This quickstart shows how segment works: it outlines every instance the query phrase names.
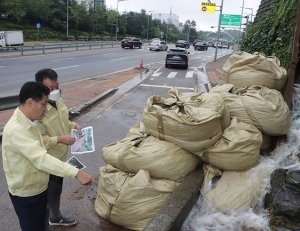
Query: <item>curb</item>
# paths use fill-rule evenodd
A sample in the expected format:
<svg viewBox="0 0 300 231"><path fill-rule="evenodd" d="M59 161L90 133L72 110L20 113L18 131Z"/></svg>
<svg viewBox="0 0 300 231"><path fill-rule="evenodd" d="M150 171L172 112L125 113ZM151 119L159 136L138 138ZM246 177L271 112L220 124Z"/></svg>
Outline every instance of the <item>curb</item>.
<svg viewBox="0 0 300 231"><path fill-rule="evenodd" d="M111 88L113 89L109 89L101 94L97 96L86 102L85 103L78 106L74 107L70 109L69 108L69 112L70 118L73 118L72 112L77 113L75 112L79 112L81 114L85 112L91 108L93 106L100 101L105 99L115 94L119 89L117 88Z"/></svg>

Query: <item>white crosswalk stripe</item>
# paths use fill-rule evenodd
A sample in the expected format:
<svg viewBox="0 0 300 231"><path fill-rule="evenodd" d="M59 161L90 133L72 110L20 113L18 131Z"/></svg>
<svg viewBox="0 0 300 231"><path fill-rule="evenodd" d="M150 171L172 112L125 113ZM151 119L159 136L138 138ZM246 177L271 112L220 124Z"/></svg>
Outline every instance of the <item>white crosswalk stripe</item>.
<svg viewBox="0 0 300 231"><path fill-rule="evenodd" d="M193 78L193 71L187 71L185 78Z"/></svg>
<svg viewBox="0 0 300 231"><path fill-rule="evenodd" d="M163 73L161 72L156 72L151 75L153 77L157 77L161 75Z"/></svg>
<svg viewBox="0 0 300 231"><path fill-rule="evenodd" d="M178 72L170 72L170 74L166 77L169 78L175 78L175 77Z"/></svg>

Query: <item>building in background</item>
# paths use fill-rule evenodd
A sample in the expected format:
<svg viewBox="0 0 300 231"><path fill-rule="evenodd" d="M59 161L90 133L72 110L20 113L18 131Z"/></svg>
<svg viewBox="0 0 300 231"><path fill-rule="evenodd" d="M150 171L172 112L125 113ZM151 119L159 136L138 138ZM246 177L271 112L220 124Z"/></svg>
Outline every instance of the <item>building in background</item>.
<svg viewBox="0 0 300 231"><path fill-rule="evenodd" d="M162 21L160 22L164 22L168 24L172 24L176 26L178 29L179 27L179 16L176 16L178 15L172 13L172 9L171 7L170 13L152 13L152 19L158 19Z"/></svg>

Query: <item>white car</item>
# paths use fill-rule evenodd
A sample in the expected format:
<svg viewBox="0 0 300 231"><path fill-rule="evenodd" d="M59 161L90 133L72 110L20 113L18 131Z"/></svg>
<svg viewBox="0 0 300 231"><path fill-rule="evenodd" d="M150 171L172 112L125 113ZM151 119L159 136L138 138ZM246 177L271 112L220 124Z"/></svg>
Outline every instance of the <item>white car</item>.
<svg viewBox="0 0 300 231"><path fill-rule="evenodd" d="M155 40L151 42L149 46L149 50L151 51L153 50L160 51L164 50L167 51L168 49L168 47L165 41Z"/></svg>

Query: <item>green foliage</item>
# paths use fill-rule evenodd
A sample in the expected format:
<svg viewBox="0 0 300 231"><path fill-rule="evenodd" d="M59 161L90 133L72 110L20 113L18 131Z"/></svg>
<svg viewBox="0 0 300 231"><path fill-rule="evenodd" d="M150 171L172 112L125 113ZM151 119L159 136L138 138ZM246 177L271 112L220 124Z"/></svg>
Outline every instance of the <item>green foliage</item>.
<svg viewBox="0 0 300 231"><path fill-rule="evenodd" d="M54 40L65 39L68 25L68 31L70 36L75 36L84 35L90 37L94 35L115 37L116 23L119 29L118 36L119 41L124 36L131 35L143 39L147 38L147 29L148 31L148 38L159 37L161 32L164 32L164 35L168 34L168 41L174 42L181 36L187 39L187 33L190 31L191 39L197 36L196 28L196 22L193 20L187 20L184 25L185 33L180 33L177 27L172 24L168 24L159 20L154 20L148 15L146 10L143 9L139 12L118 12L114 9L108 9L97 1L86 1L68 0L0 0L0 12L4 17L0 19L0 30L23 30L25 41L36 40L37 31L35 26L38 22L42 25L39 31L39 40Z"/></svg>
<svg viewBox="0 0 300 231"><path fill-rule="evenodd" d="M282 67L288 68L291 61L291 49L290 45L293 38L295 26L296 26L296 17L298 2L298 0L288 0L290 1L282 0L279 2L272 0L270 4L272 5L271 10L263 14L258 21L254 23L250 27L246 35L243 39L241 45L241 49L249 53L260 52L268 56L275 56L280 59Z"/></svg>

